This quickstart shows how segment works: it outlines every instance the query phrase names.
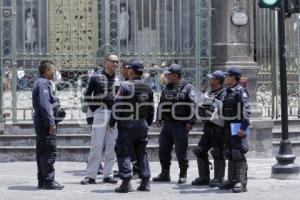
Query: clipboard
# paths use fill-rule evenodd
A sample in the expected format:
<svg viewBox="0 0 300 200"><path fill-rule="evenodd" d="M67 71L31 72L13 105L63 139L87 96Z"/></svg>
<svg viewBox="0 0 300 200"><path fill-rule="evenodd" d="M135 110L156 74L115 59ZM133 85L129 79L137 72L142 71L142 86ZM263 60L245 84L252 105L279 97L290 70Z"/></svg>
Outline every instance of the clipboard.
<svg viewBox="0 0 300 200"><path fill-rule="evenodd" d="M241 124L242 123L231 123L230 126L231 130L231 134L232 136L236 136L238 132L239 128L240 130ZM244 131L246 135L249 135L250 131L249 132L249 128L248 128Z"/></svg>

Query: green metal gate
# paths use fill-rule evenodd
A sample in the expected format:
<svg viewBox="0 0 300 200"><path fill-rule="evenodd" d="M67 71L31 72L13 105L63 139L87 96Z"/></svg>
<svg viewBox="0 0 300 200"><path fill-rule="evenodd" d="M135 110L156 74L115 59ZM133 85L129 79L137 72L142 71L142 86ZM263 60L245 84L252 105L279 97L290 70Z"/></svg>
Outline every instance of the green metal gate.
<svg viewBox="0 0 300 200"><path fill-rule="evenodd" d="M0 86L1 101L0 120L4 120L3 115L7 121L18 122L31 121L32 117L31 86L38 75L37 68L38 64L41 60L46 59L54 61L57 69L57 80L53 82L58 95L67 111L66 120L73 120L84 121L85 115L80 110L80 97L85 84L86 78L89 70L101 65L104 57L108 52L115 52L122 59L138 58L143 60L146 66L146 78L158 95L160 88L159 76L163 69L171 63L178 62L184 67L185 77L194 83L196 87L200 87L201 81L204 76L210 69L211 62L210 55L210 27L211 5L210 0L71 0L0 0L0 63L2 80Z"/></svg>

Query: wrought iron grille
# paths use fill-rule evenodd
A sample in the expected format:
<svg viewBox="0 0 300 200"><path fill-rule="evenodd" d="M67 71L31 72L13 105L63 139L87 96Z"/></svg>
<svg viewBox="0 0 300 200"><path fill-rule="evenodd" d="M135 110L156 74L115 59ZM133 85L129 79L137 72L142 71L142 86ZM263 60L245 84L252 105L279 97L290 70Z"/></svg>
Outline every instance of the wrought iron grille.
<svg viewBox="0 0 300 200"><path fill-rule="evenodd" d="M268 116L274 118L280 117L280 105L279 74L278 47L277 24L277 17L275 12L268 9L259 9L257 6L256 11L256 39L255 37L256 61L261 67L257 77L257 100L261 105L264 116ZM297 14L286 20L286 47L288 82L288 107L290 116L299 116L300 101L299 97L300 81L299 61L300 55L300 16Z"/></svg>
<svg viewBox="0 0 300 200"><path fill-rule="evenodd" d="M210 0L75 0L0 0L0 54L1 76L3 80L0 85L1 99L1 117L6 114L6 120L16 122L32 120L31 86L38 75L37 67L41 60L46 59L54 61L57 69L57 78L54 82L56 91L63 105L67 110L67 120L85 120L85 114L80 111L80 101L82 90L85 86L86 78L89 70L101 65L106 54L113 51L123 60L138 58L144 61L146 68L145 77L156 92L156 99L161 88L160 74L165 67L174 62L180 63L184 68L184 77L192 82L198 88L203 75L210 70L210 25L211 5Z"/></svg>

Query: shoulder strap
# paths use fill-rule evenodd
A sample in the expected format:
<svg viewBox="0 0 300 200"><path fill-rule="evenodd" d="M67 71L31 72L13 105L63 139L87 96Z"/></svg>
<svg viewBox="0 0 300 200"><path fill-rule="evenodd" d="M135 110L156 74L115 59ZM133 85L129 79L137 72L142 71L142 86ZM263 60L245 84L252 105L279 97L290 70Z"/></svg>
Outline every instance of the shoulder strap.
<svg viewBox="0 0 300 200"><path fill-rule="evenodd" d="M187 81L184 81L180 82L178 86L179 90L179 92L181 92L189 82Z"/></svg>

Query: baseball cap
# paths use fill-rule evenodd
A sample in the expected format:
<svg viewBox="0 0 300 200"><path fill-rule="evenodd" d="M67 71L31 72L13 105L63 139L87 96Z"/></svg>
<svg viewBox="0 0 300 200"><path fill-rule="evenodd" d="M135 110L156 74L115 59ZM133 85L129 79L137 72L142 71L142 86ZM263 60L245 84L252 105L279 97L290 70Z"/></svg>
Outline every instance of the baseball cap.
<svg viewBox="0 0 300 200"><path fill-rule="evenodd" d="M144 69L144 66L142 61L140 60L133 60L131 61L130 61L128 65L127 65L129 69L137 70L141 70Z"/></svg>
<svg viewBox="0 0 300 200"><path fill-rule="evenodd" d="M172 73L180 75L182 75L182 67L180 65L176 64L172 64L172 65L168 67L168 69L164 71L164 74L168 74Z"/></svg>
<svg viewBox="0 0 300 200"><path fill-rule="evenodd" d="M231 68L230 66L226 72L224 72L224 75L228 75L238 77L236 78L240 78L242 73L241 72L240 68L236 67L237 66L232 66Z"/></svg>
<svg viewBox="0 0 300 200"><path fill-rule="evenodd" d="M222 81L224 81L225 75L223 74L225 73L220 70L218 70L214 71L212 74L208 74L207 77L210 79L216 79Z"/></svg>

